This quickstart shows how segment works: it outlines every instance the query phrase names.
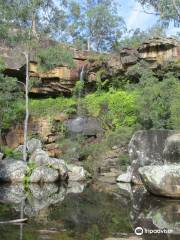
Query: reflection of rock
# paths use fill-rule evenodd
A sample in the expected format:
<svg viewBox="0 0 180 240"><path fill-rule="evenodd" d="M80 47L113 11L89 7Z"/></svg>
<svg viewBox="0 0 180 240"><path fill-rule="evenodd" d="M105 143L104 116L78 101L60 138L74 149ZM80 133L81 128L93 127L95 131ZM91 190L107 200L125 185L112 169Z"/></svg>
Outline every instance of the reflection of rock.
<svg viewBox="0 0 180 240"><path fill-rule="evenodd" d="M132 164L131 164L133 172L132 173L132 182L137 183L141 183L138 171L139 167L142 167L148 165L154 165L159 164L157 165L163 164L164 160L163 159L163 152L165 144L166 139L171 135L175 132L174 131L168 130L150 130L146 131L139 131L134 134L129 144L129 153Z"/></svg>
<svg viewBox="0 0 180 240"><path fill-rule="evenodd" d="M9 203L21 203L24 198L25 200L24 187L23 185L19 183L20 184L3 185L0 186L0 202Z"/></svg>
<svg viewBox="0 0 180 240"><path fill-rule="evenodd" d="M0 181L5 182L22 182L24 178L27 166L27 163L23 161L11 159L4 159L4 160L0 162Z"/></svg>
<svg viewBox="0 0 180 240"><path fill-rule="evenodd" d="M132 191L133 195L132 200L132 207L131 216L132 224L134 229L137 227L142 227L143 229L152 230L168 229L174 231L171 233L176 234L180 234L179 212L180 210L180 201L178 200L173 200L165 198L159 198L150 194L143 189L143 187L137 187L136 185L135 189L133 186ZM147 239L149 240L154 239L158 239L156 234L145 234L143 239ZM163 239L166 239L166 235L167 234L163 234ZM167 238L167 239L171 239L171 238ZM176 238L172 238L177 240Z"/></svg>
<svg viewBox="0 0 180 240"><path fill-rule="evenodd" d="M69 181L83 181L87 180L90 176L90 175L83 167L74 165L72 164L67 164L68 171Z"/></svg>
<svg viewBox="0 0 180 240"><path fill-rule="evenodd" d="M27 201L25 206L24 211L26 215L31 216L36 215L39 210L49 207L51 204L55 204L64 200L66 193L66 188L65 188L62 186L58 186L54 184L47 184L41 185L43 186L31 184L30 186L30 190L32 194L32 196L28 196Z"/></svg>
<svg viewBox="0 0 180 240"><path fill-rule="evenodd" d="M70 193L79 193L83 192L86 185L84 183L80 182L70 182L68 183L67 194Z"/></svg>
<svg viewBox="0 0 180 240"><path fill-rule="evenodd" d="M121 191L122 194L125 195L130 195L131 197L132 193L132 188L130 184L128 183L117 183L117 185Z"/></svg>
<svg viewBox="0 0 180 240"><path fill-rule="evenodd" d="M178 134L174 134L166 139L165 145L164 152L163 151L166 160L171 163L175 163L174 162L178 163L180 160L180 133Z"/></svg>
<svg viewBox="0 0 180 240"><path fill-rule="evenodd" d="M180 225L179 218L180 206L180 202L178 201L176 202L168 200L164 200L166 201L158 201L158 203L154 204L153 208L149 209L148 213L144 212L141 215L142 218L151 219L153 224L159 229L165 229L172 230L174 235L175 234L179 233L180 235Z"/></svg>
<svg viewBox="0 0 180 240"><path fill-rule="evenodd" d="M42 166L35 168L32 173L29 179L29 181L33 183L46 182L55 182L59 180L59 176L58 171L52 168L50 168L45 166Z"/></svg>
<svg viewBox="0 0 180 240"><path fill-rule="evenodd" d="M174 164L170 164L172 165L154 166L146 166L138 169L141 176L143 182L148 191L156 195L158 195L170 197L180 198L180 165Z"/></svg>

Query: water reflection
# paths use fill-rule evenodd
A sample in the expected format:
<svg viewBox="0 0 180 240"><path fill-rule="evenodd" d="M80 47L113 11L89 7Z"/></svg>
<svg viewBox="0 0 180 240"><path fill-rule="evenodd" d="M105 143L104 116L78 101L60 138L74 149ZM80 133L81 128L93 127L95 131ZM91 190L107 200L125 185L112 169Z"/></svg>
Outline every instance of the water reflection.
<svg viewBox="0 0 180 240"><path fill-rule="evenodd" d="M163 239L176 239L180 239L180 200L177 200L165 198L161 198L154 196L150 194L141 186L132 187L128 184L119 184L118 186L122 192L126 192L131 198L131 212L130 212L133 229L137 227L142 227L145 231L145 229L150 230L156 230L156 232L160 232L160 230L166 229L172 232L168 234L144 234L142 239Z"/></svg>
<svg viewBox="0 0 180 240"><path fill-rule="evenodd" d="M24 240L22 239L30 240L49 239L56 240L60 239L71 240L87 240L92 239L101 240L110 237L121 237L123 233L131 234L138 225L145 229L169 229L173 231L172 234L163 234L163 236L156 234L146 234L140 237L144 239L168 239L177 240L180 236L180 201L163 198L158 198L147 193L143 187L132 188L131 185L126 184L110 185L103 188L103 184L98 186L98 183L86 187L86 184L72 182L67 185L45 184L41 186L34 184L29 185L29 191L25 190L22 184L10 185L0 185L0 221L28 217L28 222L24 224L14 225L8 225L6 224L0 225L0 239L7 240Z"/></svg>

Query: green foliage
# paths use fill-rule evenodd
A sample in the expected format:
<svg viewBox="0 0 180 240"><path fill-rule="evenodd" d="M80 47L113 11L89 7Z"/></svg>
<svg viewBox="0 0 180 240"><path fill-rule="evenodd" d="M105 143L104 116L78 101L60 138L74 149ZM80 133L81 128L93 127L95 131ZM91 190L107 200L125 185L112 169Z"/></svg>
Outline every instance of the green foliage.
<svg viewBox="0 0 180 240"><path fill-rule="evenodd" d="M59 111L59 113L62 112L69 114L76 112L76 100L73 98L57 97L59 98L55 98L37 99L30 99L30 113L34 116L53 116L57 114Z"/></svg>
<svg viewBox="0 0 180 240"><path fill-rule="evenodd" d="M124 126L131 126L135 124L137 120L135 101L137 96L136 97L136 93L132 93L123 91L118 91L112 90L108 92L101 92L103 93L97 95L96 93L91 94L86 96L84 100L84 103L89 112L89 114L95 117L99 117L102 121L102 123L108 127L113 128L120 128Z"/></svg>
<svg viewBox="0 0 180 240"><path fill-rule="evenodd" d="M109 60L110 60L110 58L108 54L103 54L97 53L99 54L90 54L92 55L89 54L87 58L87 61L91 63L98 62L96 63L101 62L105 62Z"/></svg>
<svg viewBox="0 0 180 240"><path fill-rule="evenodd" d="M139 48L142 43L150 38L155 37L165 37L165 30L162 24L157 24L155 25L146 31L142 31L138 28L134 30L131 30L127 33L130 33L124 38L118 42L116 42L116 43L113 47L114 50L118 50L124 48L124 47L135 48Z"/></svg>
<svg viewBox="0 0 180 240"><path fill-rule="evenodd" d="M59 45L55 45L44 49L44 48L38 50L37 55L38 69L42 71L48 71L58 66L64 66L66 65L71 68L75 66L73 60L73 56L70 50L66 47L64 47Z"/></svg>
<svg viewBox="0 0 180 240"><path fill-rule="evenodd" d="M152 13L152 6L154 9L154 15L160 15L161 19L165 21L166 25L172 20L178 21L177 22L178 25L179 21L179 17L180 11L179 13L180 2L176 0L157 0L138 0L144 7L146 12L150 11L151 15Z"/></svg>
<svg viewBox="0 0 180 240"><path fill-rule="evenodd" d="M82 81L77 81L74 88L73 89L73 96L77 98L81 97L81 94L84 88L84 82Z"/></svg>
<svg viewBox="0 0 180 240"><path fill-rule="evenodd" d="M127 153L123 153L125 154L121 154L119 157L119 162L118 160L119 165L123 171L126 171L128 166L132 165L131 164L131 161L129 159L129 154Z"/></svg>
<svg viewBox="0 0 180 240"><path fill-rule="evenodd" d="M15 78L5 77L4 76L4 75L0 73L0 110L1 108L0 115L0 131L4 131L11 127L12 125L23 118L24 114L24 109L23 98L23 94L21 91Z"/></svg>
<svg viewBox="0 0 180 240"><path fill-rule="evenodd" d="M109 82L109 80L107 79L103 81L102 82L102 77L103 73L104 73L106 72L102 69L100 70L96 73L96 83L97 93L99 93L104 89L105 89L106 86Z"/></svg>
<svg viewBox="0 0 180 240"><path fill-rule="evenodd" d="M138 117L139 115L139 121L143 126L143 127L148 129L151 128L167 128L172 127L173 124L170 122L174 120L172 116L171 118L173 108L175 112L173 113L174 117L178 113L177 109L172 107L171 105L176 102L177 95L174 97L174 92L179 84L176 78L171 73L165 74L163 81L159 81L152 73L148 72L142 75L140 79L139 97L137 100L137 107L139 112ZM175 117L176 120L179 117Z"/></svg>
<svg viewBox="0 0 180 240"><path fill-rule="evenodd" d="M131 138L134 131L135 131L134 127L125 127L118 129L107 134L106 137L106 142L109 148L110 146L110 148L116 145L118 146L122 146L122 147L127 145L129 142Z"/></svg>
<svg viewBox="0 0 180 240"><path fill-rule="evenodd" d="M171 127L175 129L180 129L180 83L178 82L177 82L174 87L172 98L170 101L171 105L170 106L171 115L170 119Z"/></svg>
<svg viewBox="0 0 180 240"><path fill-rule="evenodd" d="M9 158L18 159L22 158L22 156L21 152L15 150L7 146L1 146L1 148L0 148L2 152L3 152L5 157Z"/></svg>
<svg viewBox="0 0 180 240"><path fill-rule="evenodd" d="M23 182L25 189L26 192L29 192L29 185L30 177L33 171L37 166L35 162L32 161L28 163L25 175L23 181Z"/></svg>

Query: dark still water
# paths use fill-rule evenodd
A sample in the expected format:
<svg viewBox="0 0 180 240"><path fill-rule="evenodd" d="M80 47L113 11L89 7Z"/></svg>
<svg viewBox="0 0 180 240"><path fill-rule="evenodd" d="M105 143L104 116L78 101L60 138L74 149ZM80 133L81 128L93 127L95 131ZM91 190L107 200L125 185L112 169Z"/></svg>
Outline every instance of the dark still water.
<svg viewBox="0 0 180 240"><path fill-rule="evenodd" d="M24 190L23 185L0 185L0 221L5 221L28 217L27 223L21 224L0 224L0 240L78 240L101 240L112 237L119 239L127 238L133 234L135 228L140 226L144 229L150 229L154 230L165 229L171 230L170 234L143 234L140 238L147 239L180 239L180 201L176 200L162 199L151 196L142 188L131 188L131 186L126 184L112 185L106 185L101 183L97 183L86 186L82 183L71 183L67 185L46 184L42 186L36 185L30 185L28 190Z"/></svg>

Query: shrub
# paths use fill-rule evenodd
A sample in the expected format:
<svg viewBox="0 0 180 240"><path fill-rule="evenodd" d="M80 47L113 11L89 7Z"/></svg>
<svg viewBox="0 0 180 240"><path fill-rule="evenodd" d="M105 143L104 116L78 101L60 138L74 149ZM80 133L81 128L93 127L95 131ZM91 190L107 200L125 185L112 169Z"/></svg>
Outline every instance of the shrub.
<svg viewBox="0 0 180 240"><path fill-rule="evenodd" d="M57 97L59 98L54 98L40 99L42 100L36 99L30 99L30 113L34 116L45 116L47 115L52 116L58 113L63 112L69 114L75 113L76 111L76 100L73 98Z"/></svg>
<svg viewBox="0 0 180 240"><path fill-rule="evenodd" d="M85 105L89 112L89 114L95 117L99 117L102 121L102 123L109 127L114 129L123 127L124 126L132 126L136 123L137 119L135 102L136 98L137 97L135 92L132 92L132 93L120 90L121 91L119 91L112 90L108 92L103 92L99 94L94 93L86 96L84 102Z"/></svg>
<svg viewBox="0 0 180 240"><path fill-rule="evenodd" d="M4 153L5 157L13 158L14 159L18 159L22 158L22 153L11 148L7 146L1 146L1 151Z"/></svg>

